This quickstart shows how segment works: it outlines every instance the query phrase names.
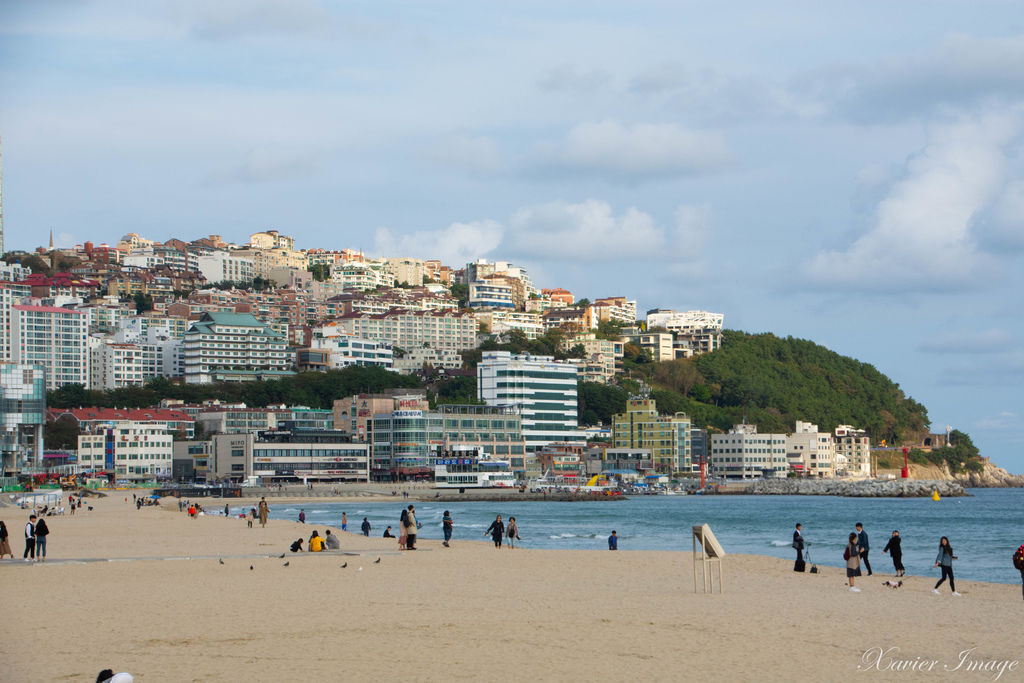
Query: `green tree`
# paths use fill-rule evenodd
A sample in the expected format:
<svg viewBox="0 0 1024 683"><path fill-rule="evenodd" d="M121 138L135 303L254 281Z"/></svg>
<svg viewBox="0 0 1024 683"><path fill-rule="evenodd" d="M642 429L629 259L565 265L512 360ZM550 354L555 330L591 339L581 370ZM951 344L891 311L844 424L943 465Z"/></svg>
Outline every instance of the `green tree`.
<svg viewBox="0 0 1024 683"><path fill-rule="evenodd" d="M458 283L451 285L450 290L451 296L457 300L459 307L463 309L468 307L469 293L469 289L467 285L461 283Z"/></svg>
<svg viewBox="0 0 1024 683"><path fill-rule="evenodd" d="M309 269L312 274L313 280L323 282L330 278L330 268L329 264L319 263L311 266Z"/></svg>
<svg viewBox="0 0 1024 683"><path fill-rule="evenodd" d="M132 297L136 308L136 312L140 314L146 311L153 309L153 298L151 294L147 293L138 292Z"/></svg>
<svg viewBox="0 0 1024 683"><path fill-rule="evenodd" d="M76 450L78 446L78 437L80 433L78 421L72 417L66 415L56 420L47 421L44 426L44 443L47 448Z"/></svg>
<svg viewBox="0 0 1024 683"><path fill-rule="evenodd" d="M600 383L582 381L578 383L577 393L578 413L581 424L588 426L600 424L609 425L613 414L624 412L629 397L626 391L616 386Z"/></svg>

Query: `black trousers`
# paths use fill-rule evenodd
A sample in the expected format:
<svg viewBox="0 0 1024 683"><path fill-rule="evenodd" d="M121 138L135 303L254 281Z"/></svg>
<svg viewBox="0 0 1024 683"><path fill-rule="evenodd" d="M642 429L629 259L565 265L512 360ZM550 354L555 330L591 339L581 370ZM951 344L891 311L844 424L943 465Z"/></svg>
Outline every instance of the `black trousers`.
<svg viewBox="0 0 1024 683"><path fill-rule="evenodd" d="M954 574L953 573L952 567L948 567L944 565L940 565L941 573L941 577L935 586L936 590L948 577L950 585L952 591L955 592Z"/></svg>
<svg viewBox="0 0 1024 683"><path fill-rule="evenodd" d="M901 572L906 571L902 563L902 554L893 554L892 557L894 567L897 572Z"/></svg>
<svg viewBox="0 0 1024 683"><path fill-rule="evenodd" d="M35 538L26 538L25 541L26 545L23 557L35 559Z"/></svg>
<svg viewBox="0 0 1024 683"><path fill-rule="evenodd" d="M872 574L871 566L868 560L868 556L869 550L863 550L860 555L862 562L866 570L868 575Z"/></svg>

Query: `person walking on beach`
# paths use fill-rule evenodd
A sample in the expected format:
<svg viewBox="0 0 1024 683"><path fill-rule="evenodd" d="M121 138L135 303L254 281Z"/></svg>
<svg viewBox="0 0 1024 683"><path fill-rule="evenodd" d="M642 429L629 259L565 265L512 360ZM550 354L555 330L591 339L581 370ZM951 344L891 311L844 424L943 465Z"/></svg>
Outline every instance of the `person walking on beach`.
<svg viewBox="0 0 1024 683"><path fill-rule="evenodd" d="M508 540L507 547L510 549L514 549L515 540L521 540L518 534L518 527L514 517L510 516L508 525L506 529L506 533Z"/></svg>
<svg viewBox="0 0 1024 683"><path fill-rule="evenodd" d="M869 541L867 533L863 529L862 523L858 522L855 526L857 533L857 544L861 550L861 557L868 576L872 575L870 563L868 559L869 547Z"/></svg>
<svg viewBox="0 0 1024 683"><path fill-rule="evenodd" d="M901 538L898 530L894 530L891 536L883 550L883 555L891 551L891 556L894 566L896 572L895 576L900 577L905 576L905 569L902 562Z"/></svg>
<svg viewBox="0 0 1024 683"><path fill-rule="evenodd" d="M941 568L941 577L931 592L939 594L938 588L948 577L953 596L961 597L961 594L956 591L952 566L952 561L958 559L955 555L947 537L943 536L940 540L938 554L935 561L935 567Z"/></svg>
<svg viewBox="0 0 1024 683"><path fill-rule="evenodd" d="M260 521L261 527L265 528L269 512L269 507L264 496L259 503L258 508L258 516Z"/></svg>
<svg viewBox="0 0 1024 683"><path fill-rule="evenodd" d="M305 524L305 518L306 518L305 514L304 509L300 509L300 511L298 517L298 521L303 524Z"/></svg>
<svg viewBox="0 0 1024 683"><path fill-rule="evenodd" d="M361 527L362 532L364 536L368 537L370 533L371 529L371 525L369 522L367 517L364 517Z"/></svg>
<svg viewBox="0 0 1024 683"><path fill-rule="evenodd" d="M616 530L612 530L611 534L608 538L608 549L611 551L617 551L617 534Z"/></svg>
<svg viewBox="0 0 1024 683"><path fill-rule="evenodd" d="M10 555L10 559L14 559L13 554L9 540L9 533L5 523L0 519L0 560L6 555Z"/></svg>
<svg viewBox="0 0 1024 683"><path fill-rule="evenodd" d="M1024 595L1024 544L1022 544L1013 555L1013 566L1020 571L1022 583L1022 595ZM0 558L2 558L2 554L0 554ZM7 552L10 552L9 547Z"/></svg>
<svg viewBox="0 0 1024 683"><path fill-rule="evenodd" d="M41 562L45 562L46 554L47 537L50 532L44 518L39 518L35 526L36 548L35 547L37 561Z"/></svg>
<svg viewBox="0 0 1024 683"><path fill-rule="evenodd" d="M343 512L342 515L342 522L341 527L342 531L347 531L347 513Z"/></svg>
<svg viewBox="0 0 1024 683"><path fill-rule="evenodd" d="M35 560L35 527L36 515L32 514L25 528L25 549L23 557L26 562Z"/></svg>
<svg viewBox="0 0 1024 683"><path fill-rule="evenodd" d="M854 583L855 577L861 575L860 564L860 549L857 543L857 533L850 533L847 545L843 556L846 563L846 571L848 579L849 590L852 592L861 592L861 589L855 587Z"/></svg>
<svg viewBox="0 0 1024 683"><path fill-rule="evenodd" d="M418 524L416 520L414 506L410 504L408 507L407 524L407 533L406 550L416 550L415 546L418 528Z"/></svg>
<svg viewBox="0 0 1024 683"><path fill-rule="evenodd" d="M407 528L408 510L406 509L402 509L399 521L399 533L398 542L400 550L405 550L407 546Z"/></svg>
<svg viewBox="0 0 1024 683"><path fill-rule="evenodd" d="M444 539L443 544L444 547L450 547L450 541L452 537L453 527L453 521L448 510L445 510L442 519L442 526Z"/></svg>
<svg viewBox="0 0 1024 683"><path fill-rule="evenodd" d="M496 518L496 519L484 533L484 535L490 534L496 548L501 548L505 528L500 513Z"/></svg>
<svg viewBox="0 0 1024 683"><path fill-rule="evenodd" d="M803 555L805 545L803 536L802 535L802 525L797 522L793 536L793 541L792 546L796 551L796 559L794 567L794 571L799 572L805 572L805 563Z"/></svg>

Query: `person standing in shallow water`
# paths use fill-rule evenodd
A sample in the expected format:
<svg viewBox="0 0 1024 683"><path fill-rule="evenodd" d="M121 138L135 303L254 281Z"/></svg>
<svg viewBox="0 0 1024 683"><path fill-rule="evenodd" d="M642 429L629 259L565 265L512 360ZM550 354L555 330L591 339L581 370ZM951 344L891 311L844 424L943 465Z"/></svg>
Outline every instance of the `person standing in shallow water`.
<svg viewBox="0 0 1024 683"><path fill-rule="evenodd" d="M894 566L896 577L900 577L905 576L905 569L902 562L901 538L898 530L894 530L889 540L883 550L883 555L891 551L891 556Z"/></svg>

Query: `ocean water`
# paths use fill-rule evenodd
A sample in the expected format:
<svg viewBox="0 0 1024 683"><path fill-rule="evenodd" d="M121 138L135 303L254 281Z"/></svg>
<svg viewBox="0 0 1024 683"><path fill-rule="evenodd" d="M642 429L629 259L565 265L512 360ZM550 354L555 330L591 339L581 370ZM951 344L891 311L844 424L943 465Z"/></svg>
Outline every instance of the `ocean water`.
<svg viewBox="0 0 1024 683"><path fill-rule="evenodd" d="M856 522L862 522L870 540L872 569L879 575L892 575L892 560L881 551L894 528L902 535L903 561L908 574L939 578L939 571L933 567L940 536L948 536L958 558L953 567L957 578L1002 583L1020 583L1020 573L1012 567L1012 553L1024 540L1024 489L975 489L970 497L942 499L848 498L817 496L639 496L628 500L575 503L526 501L519 503L471 502L440 505L428 502L404 501L337 503L271 504L270 518L296 520L300 509L305 509L307 527L340 527L342 511L348 514L348 532L358 533L364 516L372 524L372 536L380 537L388 524L396 532L402 504L415 503L421 538L442 539L441 516L447 508L454 519L454 540L487 540L484 533L497 514L516 517L523 547L553 549L606 550L609 533L615 528L619 537L619 550L692 550L691 526L707 522L727 553L756 554L793 559L796 553L790 546L795 522L801 522L812 563L841 567L844 545Z"/></svg>

